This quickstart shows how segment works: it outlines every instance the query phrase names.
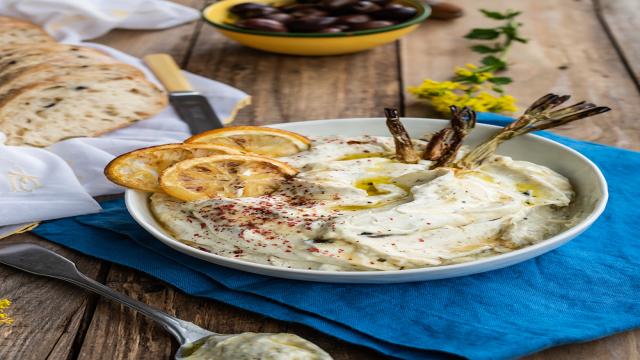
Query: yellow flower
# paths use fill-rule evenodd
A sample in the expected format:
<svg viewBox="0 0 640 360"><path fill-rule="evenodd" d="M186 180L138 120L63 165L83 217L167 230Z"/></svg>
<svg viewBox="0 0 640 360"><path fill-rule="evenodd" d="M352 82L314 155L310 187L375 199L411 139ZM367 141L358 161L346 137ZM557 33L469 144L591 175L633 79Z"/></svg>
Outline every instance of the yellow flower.
<svg viewBox="0 0 640 360"><path fill-rule="evenodd" d="M408 90L413 94L419 97L424 97L439 96L445 93L461 88L463 84L456 83L458 82L448 81L439 82L429 79L425 79L422 84L416 87L409 87Z"/></svg>
<svg viewBox="0 0 640 360"><path fill-rule="evenodd" d="M475 83L483 83L490 79L494 77L493 73L488 71L482 72L476 72L477 67L472 64L466 64L466 67L455 67L454 72L459 81Z"/></svg>
<svg viewBox="0 0 640 360"><path fill-rule="evenodd" d="M460 77L469 77L473 75L473 72L470 70L466 68L460 67L456 67L454 70L456 75Z"/></svg>
<svg viewBox="0 0 640 360"><path fill-rule="evenodd" d="M502 112L513 112L517 111L517 107L515 105L516 99L509 95L503 95L497 97L489 93L481 91L476 96L478 103L477 107L469 106L473 109L479 111L488 111L501 113Z"/></svg>
<svg viewBox="0 0 640 360"><path fill-rule="evenodd" d="M487 112L496 112L500 113L518 111L515 105L516 99L508 95L495 96L483 89L489 89L484 85L467 85L452 81L446 81L438 82L427 78L422 84L416 87L409 87L408 91L417 97L428 101L433 108L437 111L444 114L449 114L451 105L462 107L466 106L476 111ZM480 76L485 80L493 76L490 72L474 73ZM462 70L469 71L464 68L456 68L457 73Z"/></svg>
<svg viewBox="0 0 640 360"><path fill-rule="evenodd" d="M477 79L481 82L484 82L488 80L489 79L493 78L493 73L491 72L478 72L480 73L476 73L476 75Z"/></svg>
<svg viewBox="0 0 640 360"><path fill-rule="evenodd" d="M7 299L0 299L0 310L2 310L8 308L11 304L11 302Z"/></svg>
<svg viewBox="0 0 640 360"><path fill-rule="evenodd" d="M11 304L11 302L7 299L0 299L0 325L8 325L13 323L13 319L9 318L8 315L3 312L4 309L8 308Z"/></svg>
<svg viewBox="0 0 640 360"><path fill-rule="evenodd" d="M443 94L440 96L433 97L429 99L433 108L437 111L441 113L449 113L450 111L449 107L452 105L460 106L463 102L464 95L459 95L451 91Z"/></svg>
<svg viewBox="0 0 640 360"><path fill-rule="evenodd" d="M503 95L497 99L497 107L499 107L501 112L514 112L518 111L518 109L516 105L517 99L512 96L508 95Z"/></svg>
<svg viewBox="0 0 640 360"><path fill-rule="evenodd" d="M468 97L463 105L464 106L466 106L476 111L481 111L483 112L488 111L489 108L486 99L481 98L477 97Z"/></svg>

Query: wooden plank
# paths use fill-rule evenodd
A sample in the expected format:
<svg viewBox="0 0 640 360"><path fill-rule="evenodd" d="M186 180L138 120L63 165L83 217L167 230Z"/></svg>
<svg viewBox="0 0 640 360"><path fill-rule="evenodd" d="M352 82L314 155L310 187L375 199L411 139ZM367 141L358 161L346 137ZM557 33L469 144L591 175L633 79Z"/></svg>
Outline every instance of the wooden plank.
<svg viewBox="0 0 640 360"><path fill-rule="evenodd" d="M66 359L73 353L76 335L82 324L86 313L92 312L95 297L80 289L62 282L32 275L0 265L0 297L9 298L13 303L8 312L15 322L10 326L0 326L0 359L15 360ZM42 240L29 233L14 235L0 241L1 244L24 242L32 242L49 248L74 261L80 270L92 278L98 278L102 265L99 261Z"/></svg>
<svg viewBox="0 0 640 360"><path fill-rule="evenodd" d="M14 303L10 311L16 320L13 326L0 326L0 359L63 359L74 357L76 352L75 341L82 341L83 331L82 327L87 325L86 315L91 316L95 305L95 297L75 287L58 282L21 273L5 267L0 267L0 296L10 298ZM190 45L189 41L196 28L196 22L161 31L129 31L123 30L115 31L95 41L117 47L135 56L153 52L167 52L180 58L184 57ZM43 244L75 261L81 270L91 277L96 277L102 268L102 262L41 240L30 234L21 234L1 240L3 243L27 241ZM182 0L178 2L200 8L204 3L199 0ZM167 37L173 40L167 42ZM80 337L76 335L81 330Z"/></svg>
<svg viewBox="0 0 640 360"><path fill-rule="evenodd" d="M195 73L230 84L252 95L253 105L240 112L237 120L239 124L263 124L318 119L353 117L384 116L381 109L385 106L395 106L400 103L397 65L396 44L391 44L358 54L328 57L310 57L288 56L267 53L247 48L226 39L210 26L205 25L200 34L193 50L187 69Z"/></svg>
<svg viewBox="0 0 640 360"><path fill-rule="evenodd" d="M494 26L495 22L487 19L477 12L477 8L504 9L511 7L524 12L519 21L524 22L523 34L532 40L526 45L517 44L509 56L510 67L509 74L514 80L507 90L519 99L522 107L526 106L538 97L550 91L572 94L575 99L583 99L612 107L615 111L557 129L559 133L578 138L640 150L640 122L628 114L634 114L640 99L635 83L630 77L617 52L597 18L593 3L589 1L558 2L553 0L530 0L507 4L499 0L462 0L458 2L467 9L467 16L452 22L427 21L421 28L401 41L402 74L405 85L417 85L425 78L444 80L451 76L453 67L468 62L478 62L480 56L467 49L471 42L461 37L472 27ZM425 106L406 93L406 115L423 116L428 114Z"/></svg>
<svg viewBox="0 0 640 360"><path fill-rule="evenodd" d="M159 327L139 314L119 304L101 299L98 303L84 342L77 359L170 359L175 348L169 336ZM164 284L146 277L139 276L137 272L113 265L108 277L107 286L157 308L165 310L180 308L183 304L175 301L174 292L165 290Z"/></svg>
<svg viewBox="0 0 640 360"><path fill-rule="evenodd" d="M573 360L577 359L586 360L592 359L597 360L605 359L610 360L636 360L640 359L640 330L635 330L604 338L599 340L583 343L566 345L550 349L528 357L522 360Z"/></svg>
<svg viewBox="0 0 640 360"><path fill-rule="evenodd" d="M112 31L99 38L91 40L93 42L104 44L123 51L133 56L140 57L147 54L156 53L167 53L173 56L179 62L185 58L192 43L194 34L198 28L200 21L196 21L191 23L180 25L172 28L160 30L127 30L121 29ZM204 0L173 0L175 2L196 8L201 8L204 4Z"/></svg>
<svg viewBox="0 0 640 360"><path fill-rule="evenodd" d="M176 316L218 333L239 333L248 331L259 332L293 332L313 341L333 354L336 360L367 359L375 360L383 358L368 349L348 345L342 342L320 334L316 331L303 326L276 321L217 302L185 295L171 286L129 269L113 266L108 279L107 285L116 290ZM122 359L170 359L178 344L161 328L137 313L112 302L100 301L96 309L95 316L86 338L91 340L86 341L79 355L79 359L103 360Z"/></svg>
<svg viewBox="0 0 640 360"><path fill-rule="evenodd" d="M451 76L453 66L479 61L480 56L467 49L471 42L461 37L471 28L493 26L493 22L482 17L475 9L505 9L509 7L525 12L520 19L525 25L523 32L531 41L525 45L516 44L510 55L510 75L514 80L507 90L519 99L521 106L525 106L539 96L551 91L573 94L575 99L584 99L612 107L614 111L596 118L586 120L557 130L562 135L640 150L640 124L633 115L640 98L636 86L598 19L594 4L590 1L557 2L552 0L530 0L507 4L498 0L456 0L467 9L467 16L452 22L429 21L418 30L401 41L402 76L404 85L417 85L425 78L444 80ZM634 330L592 342L562 346L533 355L528 359L640 359L640 330ZM640 21L640 4L635 0L602 1L604 16L623 49L624 54L638 72L640 42L636 30ZM405 108L407 116L435 116L425 105L405 92Z"/></svg>
<svg viewBox="0 0 640 360"><path fill-rule="evenodd" d="M640 89L640 34L638 30L640 29L640 1L634 0L595 0L597 8L606 28L613 39L626 64L633 75L635 81Z"/></svg>

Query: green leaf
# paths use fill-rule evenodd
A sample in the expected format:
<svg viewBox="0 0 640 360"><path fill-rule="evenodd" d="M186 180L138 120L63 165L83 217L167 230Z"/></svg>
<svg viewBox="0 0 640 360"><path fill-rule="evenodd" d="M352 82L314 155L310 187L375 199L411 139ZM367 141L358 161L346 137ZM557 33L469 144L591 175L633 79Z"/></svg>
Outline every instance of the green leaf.
<svg viewBox="0 0 640 360"><path fill-rule="evenodd" d="M512 19L520 15L523 12L519 11L507 10L507 12L505 14L505 18L508 19Z"/></svg>
<svg viewBox="0 0 640 360"><path fill-rule="evenodd" d="M487 10L485 9L480 9L481 12L486 16L490 18L500 20L504 19L504 17L500 12Z"/></svg>
<svg viewBox="0 0 640 360"><path fill-rule="evenodd" d="M462 83L466 83L473 82L473 81L475 78L474 74L470 76L456 76L453 80L453 81Z"/></svg>
<svg viewBox="0 0 640 360"><path fill-rule="evenodd" d="M475 28L470 31L466 36L465 34L465 38L470 39L475 39L490 40L498 38L500 34L500 32L495 29L486 28L488 29Z"/></svg>
<svg viewBox="0 0 640 360"><path fill-rule="evenodd" d="M490 55L485 57L481 60L482 64L492 67L496 70L494 71L502 70L506 68L507 66L506 62L492 55Z"/></svg>
<svg viewBox="0 0 640 360"><path fill-rule="evenodd" d="M493 86L495 87L492 87L492 91L493 90L498 93L503 94L504 92L505 91L501 88L497 86Z"/></svg>
<svg viewBox="0 0 640 360"><path fill-rule="evenodd" d="M491 82L492 83L498 85L504 85L508 84L512 82L512 79L508 77L494 77L487 80Z"/></svg>
<svg viewBox="0 0 640 360"><path fill-rule="evenodd" d="M498 20L502 20L511 19L521 14L522 13L518 11L508 10L504 13L501 13L496 11L492 11L484 9L480 9L481 12L486 16L490 18Z"/></svg>
<svg viewBox="0 0 640 360"><path fill-rule="evenodd" d="M483 82L477 77L479 76L471 76L467 81L467 83L476 84L482 84Z"/></svg>
<svg viewBox="0 0 640 360"><path fill-rule="evenodd" d="M501 32L505 34L507 36L511 38L517 37L518 35L518 29L519 25L512 22L509 22L509 23L500 28Z"/></svg>
<svg viewBox="0 0 640 360"><path fill-rule="evenodd" d="M514 39L512 40L523 43L527 43L528 41L528 39L519 37L517 36L516 36L512 38Z"/></svg>
<svg viewBox="0 0 640 360"><path fill-rule="evenodd" d="M471 46L471 49L476 52L484 54L487 53L495 53L501 51L502 49L501 47L497 46L495 48L484 45L473 45L475 46Z"/></svg>

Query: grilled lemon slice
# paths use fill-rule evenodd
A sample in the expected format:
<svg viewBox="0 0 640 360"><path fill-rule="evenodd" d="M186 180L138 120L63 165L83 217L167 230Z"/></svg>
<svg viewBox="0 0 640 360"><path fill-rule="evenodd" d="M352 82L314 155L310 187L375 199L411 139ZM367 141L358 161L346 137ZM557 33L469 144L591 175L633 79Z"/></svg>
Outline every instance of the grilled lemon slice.
<svg viewBox="0 0 640 360"><path fill-rule="evenodd" d="M215 155L211 156L181 161L163 171L160 178L160 185L164 192L176 198L186 201L195 201L221 197L233 198L242 197L255 197L273 192L288 178L296 175L298 170L280 161L264 157L249 155Z"/></svg>
<svg viewBox="0 0 640 360"><path fill-rule="evenodd" d="M222 154L241 154L242 152L235 148L212 144L167 144L139 149L119 156L110 162L105 169L105 174L112 182L128 188L151 192L160 192L162 191L159 185L159 177L161 172L170 166L176 163L184 160L206 156Z"/></svg>
<svg viewBox="0 0 640 360"><path fill-rule="evenodd" d="M284 130L264 127L252 126L236 126L212 130L199 134L193 136L185 141L187 143L199 143L218 144L236 148L236 149L259 155L271 157L278 157L289 156L309 149L311 142L308 138L298 134Z"/></svg>

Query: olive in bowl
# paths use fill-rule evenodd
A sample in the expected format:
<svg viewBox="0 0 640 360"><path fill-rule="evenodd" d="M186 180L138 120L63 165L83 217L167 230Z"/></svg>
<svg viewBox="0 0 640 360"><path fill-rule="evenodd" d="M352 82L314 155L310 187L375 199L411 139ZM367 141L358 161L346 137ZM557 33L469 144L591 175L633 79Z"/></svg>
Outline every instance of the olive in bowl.
<svg viewBox="0 0 640 360"><path fill-rule="evenodd" d="M298 0L294 2L287 0L224 0L208 6L203 10L203 19L225 36L244 45L265 51L288 54L318 56L343 54L361 51L394 41L417 28L418 24L429 16L430 8L421 0ZM413 14L410 18L397 15L402 11L406 14ZM381 15L385 9L395 13L391 15Z"/></svg>

